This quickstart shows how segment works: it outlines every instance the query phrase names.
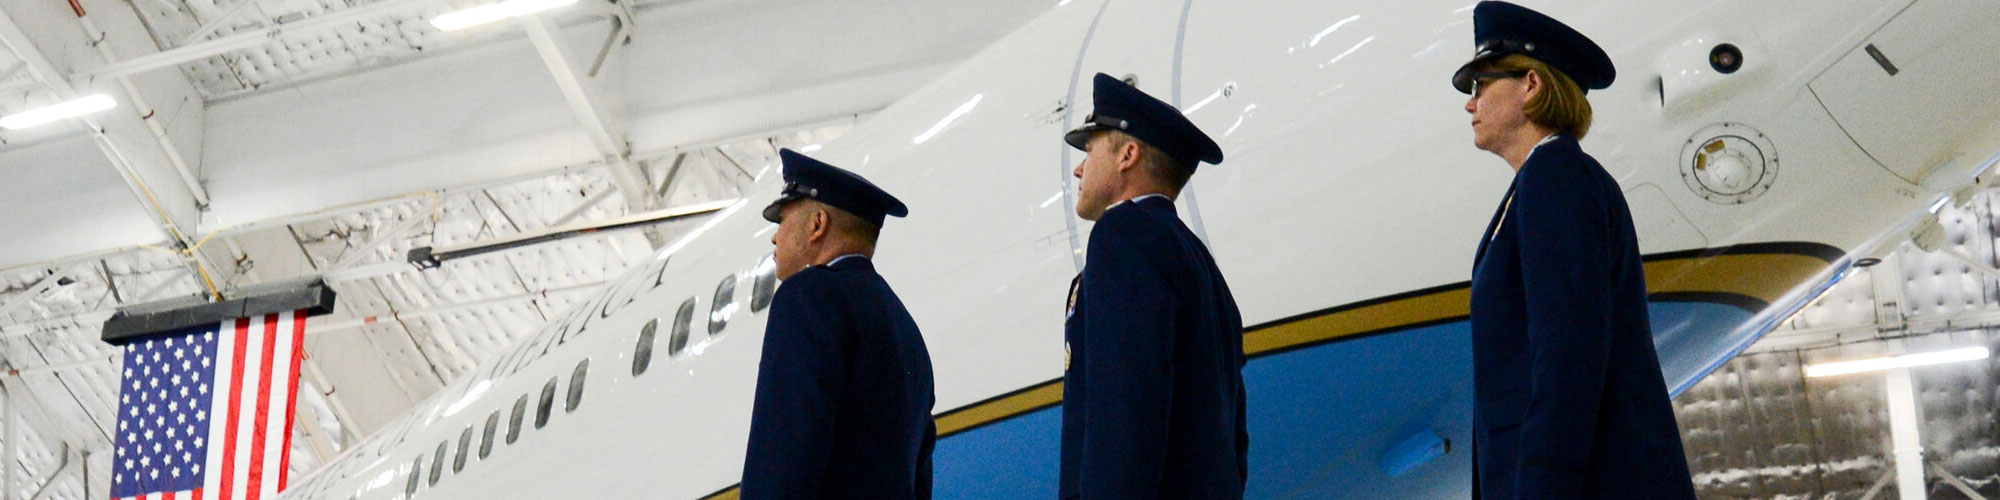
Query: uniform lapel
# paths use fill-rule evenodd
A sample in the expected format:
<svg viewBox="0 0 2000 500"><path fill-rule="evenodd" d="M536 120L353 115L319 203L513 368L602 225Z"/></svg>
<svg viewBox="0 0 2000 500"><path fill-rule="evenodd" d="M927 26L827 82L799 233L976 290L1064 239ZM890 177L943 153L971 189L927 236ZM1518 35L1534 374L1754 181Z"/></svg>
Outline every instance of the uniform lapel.
<svg viewBox="0 0 2000 500"><path fill-rule="evenodd" d="M1480 241L1475 258L1475 269L1483 261L1488 247L1501 227L1507 214L1518 185L1518 175L1515 183L1510 185L1502 204L1497 209Z"/></svg>

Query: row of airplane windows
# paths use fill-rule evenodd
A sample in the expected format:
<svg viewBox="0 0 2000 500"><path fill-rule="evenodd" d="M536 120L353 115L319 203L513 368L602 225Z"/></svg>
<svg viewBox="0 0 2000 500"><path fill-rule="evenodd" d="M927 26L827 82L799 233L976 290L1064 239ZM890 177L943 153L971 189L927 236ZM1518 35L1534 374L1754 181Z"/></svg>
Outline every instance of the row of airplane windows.
<svg viewBox="0 0 2000 500"><path fill-rule="evenodd" d="M444 476L444 465L449 455L453 475L462 472L471 454L475 426L469 425L459 434L454 452L451 440L440 442L429 457L428 481L424 480L426 455L419 455L413 460L405 485L405 498L414 498L422 486L435 487ZM719 337L728 326L728 321L736 309L737 274L731 273L717 285L707 323L707 331L711 337ZM767 254L752 271L751 313L760 312L769 307L777 285L774 258ZM678 357L687 347L697 304L697 297L689 297L677 308L666 348L669 358ZM631 372L636 378L648 371L653 359L659 320L650 320L641 328L635 343ZM573 413L581 404L590 361L587 357L580 361L572 371L563 405L565 413ZM560 386L559 377L551 377L542 387L535 409L533 429L543 429L551 420L557 390ZM523 394L513 403L504 436L505 444L514 444L521 436L531 394ZM485 420L477 449L477 459L486 460L494 449L503 410L496 410Z"/></svg>

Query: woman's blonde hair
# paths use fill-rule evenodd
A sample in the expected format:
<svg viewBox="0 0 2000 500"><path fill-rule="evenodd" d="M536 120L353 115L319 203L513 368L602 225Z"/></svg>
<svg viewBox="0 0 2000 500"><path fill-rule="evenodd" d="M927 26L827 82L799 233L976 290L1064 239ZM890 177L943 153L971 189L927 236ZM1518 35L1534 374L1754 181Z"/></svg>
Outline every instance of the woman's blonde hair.
<svg viewBox="0 0 2000 500"><path fill-rule="evenodd" d="M1525 115L1530 121L1566 134L1580 140L1585 136L1592 122L1592 109L1583 91L1570 77L1540 61L1524 55L1512 54L1490 63L1491 70L1512 72L1529 71L1537 73L1545 84L1542 91L1528 100L1524 108Z"/></svg>

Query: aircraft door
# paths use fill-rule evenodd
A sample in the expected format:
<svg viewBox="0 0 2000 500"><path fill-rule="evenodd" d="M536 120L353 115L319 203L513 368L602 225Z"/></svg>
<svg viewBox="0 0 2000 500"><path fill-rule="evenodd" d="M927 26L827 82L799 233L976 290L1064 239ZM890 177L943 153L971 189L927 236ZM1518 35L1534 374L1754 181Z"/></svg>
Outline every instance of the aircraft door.
<svg viewBox="0 0 2000 500"><path fill-rule="evenodd" d="M1908 182L1922 184L1934 173L1964 174L1981 167L2000 145L2000 132L1994 132L2000 117L1988 103L2000 100L2000 80L1993 77L1993 68L2000 66L2000 29L2000 3L1976 0L1917 0L1819 76L1809 85L1838 123L1866 152L1892 173ZM1958 151L1969 151L1966 157L1955 156Z"/></svg>

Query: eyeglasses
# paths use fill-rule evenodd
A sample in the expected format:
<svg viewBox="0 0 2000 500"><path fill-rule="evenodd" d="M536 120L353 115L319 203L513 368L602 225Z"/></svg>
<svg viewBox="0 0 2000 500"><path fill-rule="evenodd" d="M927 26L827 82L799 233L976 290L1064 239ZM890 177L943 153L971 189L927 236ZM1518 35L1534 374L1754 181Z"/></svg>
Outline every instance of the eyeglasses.
<svg viewBox="0 0 2000 500"><path fill-rule="evenodd" d="M1486 86L1486 83L1491 81L1508 78L1518 78L1526 75L1528 71L1492 71L1475 73L1472 77L1471 89L1473 97L1478 97L1482 88Z"/></svg>

